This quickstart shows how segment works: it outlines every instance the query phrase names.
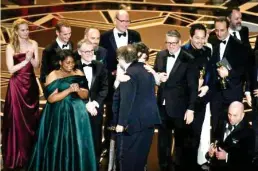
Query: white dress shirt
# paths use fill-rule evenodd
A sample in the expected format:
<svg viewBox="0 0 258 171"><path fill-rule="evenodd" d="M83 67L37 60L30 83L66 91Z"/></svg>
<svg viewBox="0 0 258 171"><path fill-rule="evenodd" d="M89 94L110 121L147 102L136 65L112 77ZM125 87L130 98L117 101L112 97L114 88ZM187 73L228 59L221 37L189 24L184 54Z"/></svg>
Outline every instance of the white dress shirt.
<svg viewBox="0 0 258 171"><path fill-rule="evenodd" d="M166 70L166 71L168 78L171 72L178 57L181 50L181 47L176 53L172 54L169 53L169 55L175 55L175 58L171 57L167 57ZM163 105L165 105L165 100L164 98Z"/></svg>
<svg viewBox="0 0 258 171"><path fill-rule="evenodd" d="M241 37L239 31L235 30L237 31L230 29L232 28L229 28L229 32L234 38L234 31L236 34L236 36L238 40L241 40Z"/></svg>
<svg viewBox="0 0 258 171"><path fill-rule="evenodd" d="M70 46L68 42L68 45L66 47L62 48L64 44L65 46L66 44L62 42L57 38L56 37L56 41L58 45L61 49L70 49Z"/></svg>
<svg viewBox="0 0 258 171"><path fill-rule="evenodd" d="M92 67L86 66L84 68L83 66L84 75L85 75L88 82L88 87L90 90L93 74ZM83 64L87 64L87 65L91 63L92 62L88 62L81 58L81 63Z"/></svg>
<svg viewBox="0 0 258 171"><path fill-rule="evenodd" d="M225 50L230 36L230 34L228 34L228 36L222 41L226 41L226 43L225 44L221 42L220 45L220 60L222 60L224 55Z"/></svg>
<svg viewBox="0 0 258 171"><path fill-rule="evenodd" d="M120 36L119 38L118 33L122 33L116 28L113 29L113 35L114 33L115 41L118 49L119 48L122 46L124 46L128 45L128 32L126 29L126 36Z"/></svg>

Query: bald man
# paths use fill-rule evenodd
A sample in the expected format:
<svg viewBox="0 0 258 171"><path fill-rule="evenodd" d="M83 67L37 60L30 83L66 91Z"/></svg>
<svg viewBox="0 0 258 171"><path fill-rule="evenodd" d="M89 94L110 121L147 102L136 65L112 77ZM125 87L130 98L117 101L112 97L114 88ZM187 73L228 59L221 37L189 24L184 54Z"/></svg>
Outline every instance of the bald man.
<svg viewBox="0 0 258 171"><path fill-rule="evenodd" d="M221 121L216 132L215 138L213 142L217 141L217 148L212 144L210 149L207 154L207 158L209 158L211 162L212 171L243 171L243 167L246 170L251 170L251 164L254 151L255 141L255 135L254 131L247 122L243 119L245 114L244 113L244 107L242 103L237 101L235 101L230 104L228 111L228 121Z"/></svg>
<svg viewBox="0 0 258 171"><path fill-rule="evenodd" d="M100 46L106 49L107 51L107 59L106 57L107 64L108 76L109 92L106 101L106 117L107 125L110 120L111 120L112 116L112 103L113 99L114 89L113 87L116 75L117 65L118 63L117 58L116 51L119 47L128 45L129 44L140 42L141 40L140 34L136 31L128 29L130 22L130 18L128 12L124 10L120 10L118 11L117 11L114 18L114 22L115 26L114 28L103 33L100 38ZM110 132L105 129L104 133L105 141L105 145L108 149L109 146Z"/></svg>
<svg viewBox="0 0 258 171"><path fill-rule="evenodd" d="M95 59L96 60L104 64L105 68L106 66L106 62L107 50L104 48L99 46L100 38L100 33L98 29L93 27L88 27L90 28L86 28L84 34L84 39L87 40L92 43L94 47L94 51ZM79 60L82 58L80 56L77 50L75 53L75 56L78 61Z"/></svg>

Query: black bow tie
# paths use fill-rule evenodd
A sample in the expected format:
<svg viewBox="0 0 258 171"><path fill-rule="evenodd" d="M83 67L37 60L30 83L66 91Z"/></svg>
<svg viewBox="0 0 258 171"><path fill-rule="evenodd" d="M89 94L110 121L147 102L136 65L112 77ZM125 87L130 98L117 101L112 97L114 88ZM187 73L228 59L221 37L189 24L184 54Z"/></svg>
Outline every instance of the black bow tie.
<svg viewBox="0 0 258 171"><path fill-rule="evenodd" d="M170 57L175 58L175 55L171 55L167 56Z"/></svg>
<svg viewBox="0 0 258 171"><path fill-rule="evenodd" d="M68 47L68 42L67 44L63 44L62 47L62 49L66 47Z"/></svg>
<svg viewBox="0 0 258 171"><path fill-rule="evenodd" d="M226 40L222 40L224 41L220 41L220 43L226 44Z"/></svg>
<svg viewBox="0 0 258 171"><path fill-rule="evenodd" d="M82 66L83 67L92 67L93 66L92 63L88 64L83 63Z"/></svg>
<svg viewBox="0 0 258 171"><path fill-rule="evenodd" d="M227 129L230 131L232 131L235 127L235 125L231 125L229 122L228 125Z"/></svg>
<svg viewBox="0 0 258 171"><path fill-rule="evenodd" d="M120 38L122 36L126 37L126 32L122 33L118 33L118 37Z"/></svg>

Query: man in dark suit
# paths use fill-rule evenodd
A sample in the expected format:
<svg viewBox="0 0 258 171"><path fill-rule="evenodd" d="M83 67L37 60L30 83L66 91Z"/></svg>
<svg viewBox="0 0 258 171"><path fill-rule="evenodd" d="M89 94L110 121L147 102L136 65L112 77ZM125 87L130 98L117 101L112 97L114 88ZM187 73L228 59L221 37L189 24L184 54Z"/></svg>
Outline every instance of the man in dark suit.
<svg viewBox="0 0 258 171"><path fill-rule="evenodd" d="M138 59L136 51L131 44L127 46L123 46L118 49L118 58L119 64L126 72L126 73L130 78L130 80L120 83L120 102L119 109L118 120L116 128L116 132L120 134L117 137L117 154L119 171L143 171L145 166L152 141L153 136L154 132L154 125L160 124L160 120L155 94L155 83L154 76L145 69L143 63L138 63L137 61Z"/></svg>
<svg viewBox="0 0 258 171"><path fill-rule="evenodd" d="M130 20L128 12L124 10L120 10L116 12L114 20L115 22L115 28L103 33L101 36L100 41L100 46L106 49L107 51L107 58L106 58L108 74L109 92L106 101L106 121L104 130L105 144L106 148L110 147L109 146L110 132L106 130L108 122L113 119L112 118L112 100L114 92L114 91L113 87L116 75L116 71L118 62L116 58L116 51L119 47L138 42L142 41L141 40L140 34L136 31L128 29L130 22Z"/></svg>
<svg viewBox="0 0 258 171"><path fill-rule="evenodd" d="M213 143L206 156L209 160L211 164L212 171L236 171L251 170L251 164L254 151L255 141L255 135L254 131L250 126L244 119L244 107L241 102L235 101L230 104L228 111L228 120L221 120L216 132L213 142L217 141L215 146Z"/></svg>
<svg viewBox="0 0 258 171"><path fill-rule="evenodd" d="M242 101L243 97L243 84L245 80L246 67L247 67L246 49L241 42L237 40L230 35L228 30L229 24L228 20L224 17L215 19L215 32L217 37L220 42L213 45L213 54L208 66L209 70L209 75L210 79L209 83L210 91L212 92L211 105L211 123L213 131L215 131L219 119L225 119L227 115L226 115L229 104L234 101ZM224 61L222 65L218 63L220 61Z"/></svg>
<svg viewBox="0 0 258 171"><path fill-rule="evenodd" d="M242 43L246 48L248 55L244 56L248 58L248 64L250 67L254 66L255 61L254 60L254 56L249 39L249 31L248 27L242 25L242 15L239 8L231 8L229 14L227 18L229 21L229 32L233 37L242 42ZM247 88L246 86L246 90L245 94L247 101L250 107L252 98L251 97L251 93L248 86ZM245 81L250 81L249 79L252 75L251 71L249 71L249 75L245 75L247 76L247 80Z"/></svg>
<svg viewBox="0 0 258 171"><path fill-rule="evenodd" d="M93 44L94 48L94 60L100 61L102 63L106 66L106 62L107 50L104 48L99 46L100 37L100 33L99 30L93 27L88 27L90 28L86 28L84 34L84 39L88 40L89 41ZM79 56L78 51L76 51L75 54L75 58L78 60L80 60L80 54Z"/></svg>
<svg viewBox="0 0 258 171"><path fill-rule="evenodd" d="M163 171L169 170L171 154L172 138L172 129L174 129L175 143L176 163L177 167L187 166L187 158L189 157L186 149L184 145L187 143L185 139L188 133L189 124L191 124L194 118L195 103L198 93L198 71L194 64L194 57L181 48L181 35L177 30L167 31L166 38L166 43L167 49L161 51L157 54L154 66L154 70L161 74L166 72L167 76L162 78L160 86L159 86L157 98L162 124L159 128L158 137L158 154L160 169Z"/></svg>
<svg viewBox="0 0 258 171"><path fill-rule="evenodd" d="M73 45L71 41L70 43L71 31L70 23L68 21L64 20L59 20L57 24L56 25L56 33L57 37L55 41L54 41L50 44L43 50L41 66L40 73L40 81L43 83L45 83L46 76L51 72L56 69L58 69L56 67L59 60L57 56L57 52L63 49L68 49L72 50L73 49Z"/></svg>
<svg viewBox="0 0 258 171"><path fill-rule="evenodd" d="M83 39L85 40L81 40L78 44L78 52L81 57L79 64L79 69L81 69L84 73L86 77L88 82L89 92L89 101L86 105L86 107L89 113L90 113L90 117L92 133L94 143L97 166L98 169L98 165L100 158L101 153L102 131L102 127L104 99L106 98L108 91L108 87L107 72L105 66L101 62L94 60L93 59L94 50L94 46L90 41Z"/></svg>
<svg viewBox="0 0 258 171"><path fill-rule="evenodd" d="M207 82L208 80L204 79L206 75L206 70L209 59L210 61L211 55L211 50L208 46L204 46L206 38L206 28L201 24L198 23L196 24L191 25L190 32L190 39L189 43L185 44L182 48L189 52L190 54L194 56L194 64L197 68L199 72L198 77L199 75L199 84L198 89L199 93L197 101L196 100L194 120L192 126L192 131L189 135L192 139L192 150L188 152L194 155L191 156L193 157L191 161L194 162L191 164L196 166L194 167L197 167L197 154L199 146L202 128L205 115L207 100L206 92L207 94L209 87L208 89ZM203 128L206 129L210 129L208 128ZM209 114L208 112L207 115ZM204 163L199 163L202 164Z"/></svg>

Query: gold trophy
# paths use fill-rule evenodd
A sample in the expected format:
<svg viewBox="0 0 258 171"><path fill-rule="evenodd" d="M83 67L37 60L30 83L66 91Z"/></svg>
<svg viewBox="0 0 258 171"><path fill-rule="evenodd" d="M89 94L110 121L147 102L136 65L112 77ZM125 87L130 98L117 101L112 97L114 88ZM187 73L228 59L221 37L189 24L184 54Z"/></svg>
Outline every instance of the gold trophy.
<svg viewBox="0 0 258 171"><path fill-rule="evenodd" d="M205 74L205 67L201 67L203 68L200 70L200 75L199 79L203 79Z"/></svg>
<svg viewBox="0 0 258 171"><path fill-rule="evenodd" d="M216 63L217 67L219 68L223 66L224 67L229 71L232 69L229 63L226 58L223 58L222 60ZM219 77L217 78L220 79L221 88L223 89L227 89L227 86L226 77L223 78Z"/></svg>

